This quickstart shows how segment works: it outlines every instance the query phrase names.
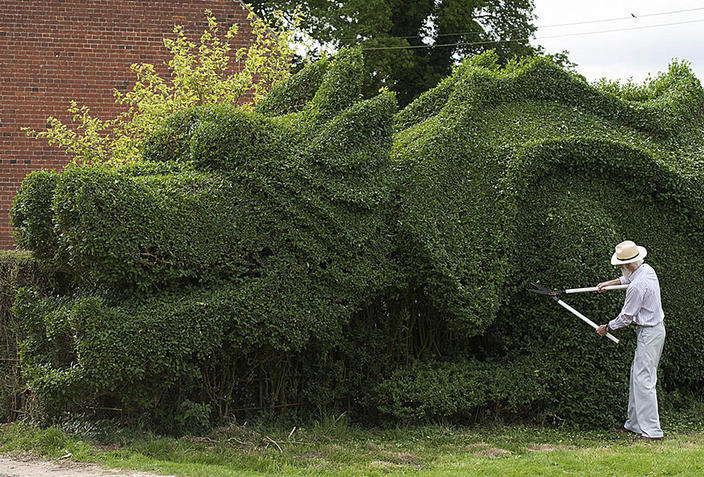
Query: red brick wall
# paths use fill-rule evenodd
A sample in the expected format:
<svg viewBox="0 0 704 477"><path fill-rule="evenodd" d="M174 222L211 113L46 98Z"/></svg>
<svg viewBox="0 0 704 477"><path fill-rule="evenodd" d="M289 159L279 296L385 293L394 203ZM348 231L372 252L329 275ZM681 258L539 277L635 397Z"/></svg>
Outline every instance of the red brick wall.
<svg viewBox="0 0 704 477"><path fill-rule="evenodd" d="M234 47L248 46L250 32L245 5L237 0L1 0L0 8L0 249L14 248L9 221L9 210L14 196L24 176L36 169L62 169L68 160L67 156L41 141L27 137L19 128L26 127L36 130L45 130L47 116L54 116L67 123L69 116L66 111L72 98L88 106L93 114L102 118L113 117L118 110L114 103L113 89L129 90L135 80L129 66L134 63L150 63L158 66L163 76L168 74L165 64L169 57L162 40L165 36L173 37L172 31L175 24L183 25L188 38L197 39L205 28L204 9L210 9L221 23L221 31L234 22L241 26Z"/></svg>

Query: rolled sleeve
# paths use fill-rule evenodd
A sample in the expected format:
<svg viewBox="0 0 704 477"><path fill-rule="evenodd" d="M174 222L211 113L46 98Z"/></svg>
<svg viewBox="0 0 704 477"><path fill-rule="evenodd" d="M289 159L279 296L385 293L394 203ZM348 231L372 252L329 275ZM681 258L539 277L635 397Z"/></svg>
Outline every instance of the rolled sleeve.
<svg viewBox="0 0 704 477"><path fill-rule="evenodd" d="M630 280L626 279L624 276L620 276L619 279L621 285L625 285L630 284Z"/></svg>
<svg viewBox="0 0 704 477"><path fill-rule="evenodd" d="M609 328L616 330L617 329L623 328L631 324L634 320L642 306L643 298L643 290L635 286L631 286L626 289L626 295L624 304L620 314L614 319L609 322Z"/></svg>

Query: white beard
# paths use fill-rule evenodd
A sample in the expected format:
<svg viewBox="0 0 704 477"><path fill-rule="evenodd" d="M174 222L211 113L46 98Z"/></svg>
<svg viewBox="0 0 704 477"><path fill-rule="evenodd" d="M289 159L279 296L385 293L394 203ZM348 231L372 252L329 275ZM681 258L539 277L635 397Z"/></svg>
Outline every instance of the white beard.
<svg viewBox="0 0 704 477"><path fill-rule="evenodd" d="M630 280L632 273L625 265L620 266L623 275L626 280Z"/></svg>

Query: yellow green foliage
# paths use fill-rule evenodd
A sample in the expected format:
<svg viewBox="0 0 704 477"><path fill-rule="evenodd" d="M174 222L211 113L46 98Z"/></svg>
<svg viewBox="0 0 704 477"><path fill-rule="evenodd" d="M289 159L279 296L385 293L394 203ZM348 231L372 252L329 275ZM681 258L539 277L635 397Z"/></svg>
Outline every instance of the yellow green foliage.
<svg viewBox="0 0 704 477"><path fill-rule="evenodd" d="M68 110L73 116L71 125L53 117L47 118L49 128L45 131L27 131L28 135L47 140L49 144L70 153L74 164L83 165L106 163L119 164L139 160L139 149L144 140L160 128L170 114L191 107L209 104L229 104L248 109L259 102L273 86L289 77L292 52L289 44L301 18L296 13L290 29L266 21L251 13L247 16L251 26L252 44L232 52L231 42L238 34L238 25L233 25L222 35L211 11L205 10L206 27L198 44L188 39L181 26L175 26L173 32L176 38L164 38L164 45L172 57L169 62L170 78L162 78L152 64L133 64L132 69L136 76L135 83L131 90L125 93L114 90L115 102L124 106L124 112L112 119L101 119L91 115L89 108L72 101ZM234 67L233 60L239 65Z"/></svg>

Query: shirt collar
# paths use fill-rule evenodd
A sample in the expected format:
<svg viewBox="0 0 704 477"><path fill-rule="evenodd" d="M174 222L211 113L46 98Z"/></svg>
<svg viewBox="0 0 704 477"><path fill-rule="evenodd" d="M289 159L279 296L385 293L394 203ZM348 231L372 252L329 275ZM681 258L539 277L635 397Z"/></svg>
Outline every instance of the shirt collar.
<svg viewBox="0 0 704 477"><path fill-rule="evenodd" d="M643 270L646 265L645 263L642 263L634 272L633 271L629 280L632 281L640 275L641 270Z"/></svg>

